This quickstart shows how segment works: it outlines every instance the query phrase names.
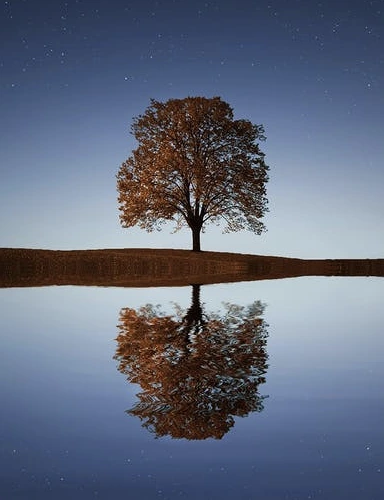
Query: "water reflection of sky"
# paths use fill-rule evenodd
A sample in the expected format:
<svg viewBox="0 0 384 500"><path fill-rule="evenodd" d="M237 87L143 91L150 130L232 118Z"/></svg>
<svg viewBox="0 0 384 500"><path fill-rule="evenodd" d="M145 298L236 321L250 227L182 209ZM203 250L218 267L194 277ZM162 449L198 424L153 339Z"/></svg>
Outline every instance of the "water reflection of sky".
<svg viewBox="0 0 384 500"><path fill-rule="evenodd" d="M128 494L133 498L237 498L289 499L300 498L352 499L380 498L383 493L384 454L383 409L384 344L382 299L384 282L378 278L301 278L293 279L202 287L201 298L209 310L218 309L222 301L244 304L259 300L267 304L264 315L269 333L267 344L269 366L261 393L269 395L262 412L236 419L234 427L220 440L190 441L166 438L158 439L141 427L139 419L124 414L134 403L139 386L127 384L125 377L117 371L114 359L119 311L124 307L137 308L146 303L160 304L170 310L170 300L188 308L191 293L189 288L167 289L105 289L66 287L1 290L0 330L2 347L0 353L0 497L26 499L63 498L110 498Z"/></svg>

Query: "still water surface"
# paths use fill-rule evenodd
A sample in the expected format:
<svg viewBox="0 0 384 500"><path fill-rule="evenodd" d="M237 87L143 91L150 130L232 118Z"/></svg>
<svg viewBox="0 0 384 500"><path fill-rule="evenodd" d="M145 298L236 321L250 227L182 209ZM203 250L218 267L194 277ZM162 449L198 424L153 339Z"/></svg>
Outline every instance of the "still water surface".
<svg viewBox="0 0 384 500"><path fill-rule="evenodd" d="M312 277L200 287L200 302L189 287L134 289L59 287L0 290L0 499L6 499L198 499L340 499L379 500L384 498L384 301L384 282L382 278L318 278Z"/></svg>

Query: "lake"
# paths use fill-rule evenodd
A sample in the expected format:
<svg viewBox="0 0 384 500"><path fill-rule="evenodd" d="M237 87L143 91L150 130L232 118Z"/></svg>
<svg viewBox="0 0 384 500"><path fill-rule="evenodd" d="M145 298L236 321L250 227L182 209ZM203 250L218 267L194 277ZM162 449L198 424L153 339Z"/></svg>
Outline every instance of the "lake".
<svg viewBox="0 0 384 500"><path fill-rule="evenodd" d="M379 500L384 498L384 334L384 280L376 277L305 277L288 279L176 288L106 288L74 286L0 289L0 400L0 499L62 499L256 499L265 500L338 499Z"/></svg>

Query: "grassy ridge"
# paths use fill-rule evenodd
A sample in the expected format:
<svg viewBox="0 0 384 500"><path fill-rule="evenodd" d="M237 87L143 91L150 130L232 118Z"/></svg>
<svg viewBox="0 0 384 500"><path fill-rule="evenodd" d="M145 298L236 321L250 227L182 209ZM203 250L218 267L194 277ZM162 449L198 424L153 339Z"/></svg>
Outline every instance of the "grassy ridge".
<svg viewBox="0 0 384 500"><path fill-rule="evenodd" d="M314 275L321 276L384 276L384 259L342 259L308 260L279 257L216 252L194 252L187 250L149 249L111 249L89 250L48 250L9 248L0 248L0 287L45 286L56 285L115 286L137 287L160 286L180 286L184 285L285 278L289 277Z"/></svg>

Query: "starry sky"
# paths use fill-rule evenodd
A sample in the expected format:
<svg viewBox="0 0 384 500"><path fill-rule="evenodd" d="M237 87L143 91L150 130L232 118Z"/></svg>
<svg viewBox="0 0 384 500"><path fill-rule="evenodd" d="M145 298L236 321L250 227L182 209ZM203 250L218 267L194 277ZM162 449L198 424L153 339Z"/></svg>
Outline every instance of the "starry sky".
<svg viewBox="0 0 384 500"><path fill-rule="evenodd" d="M119 225L115 174L136 145L129 129L133 117L144 112L151 98L162 100L192 96L220 96L234 108L235 118L244 118L265 126L267 141L261 145L271 172L268 186L269 212L264 220L269 231L259 237L249 232L222 234L219 228L210 225L202 236L202 249L309 258L347 258L384 257L384 165L384 0L362 0L156 0L6 0L0 7L0 246L63 249L130 247L191 248L191 236L188 228L171 235L172 226L151 234L137 228L124 229Z"/></svg>

